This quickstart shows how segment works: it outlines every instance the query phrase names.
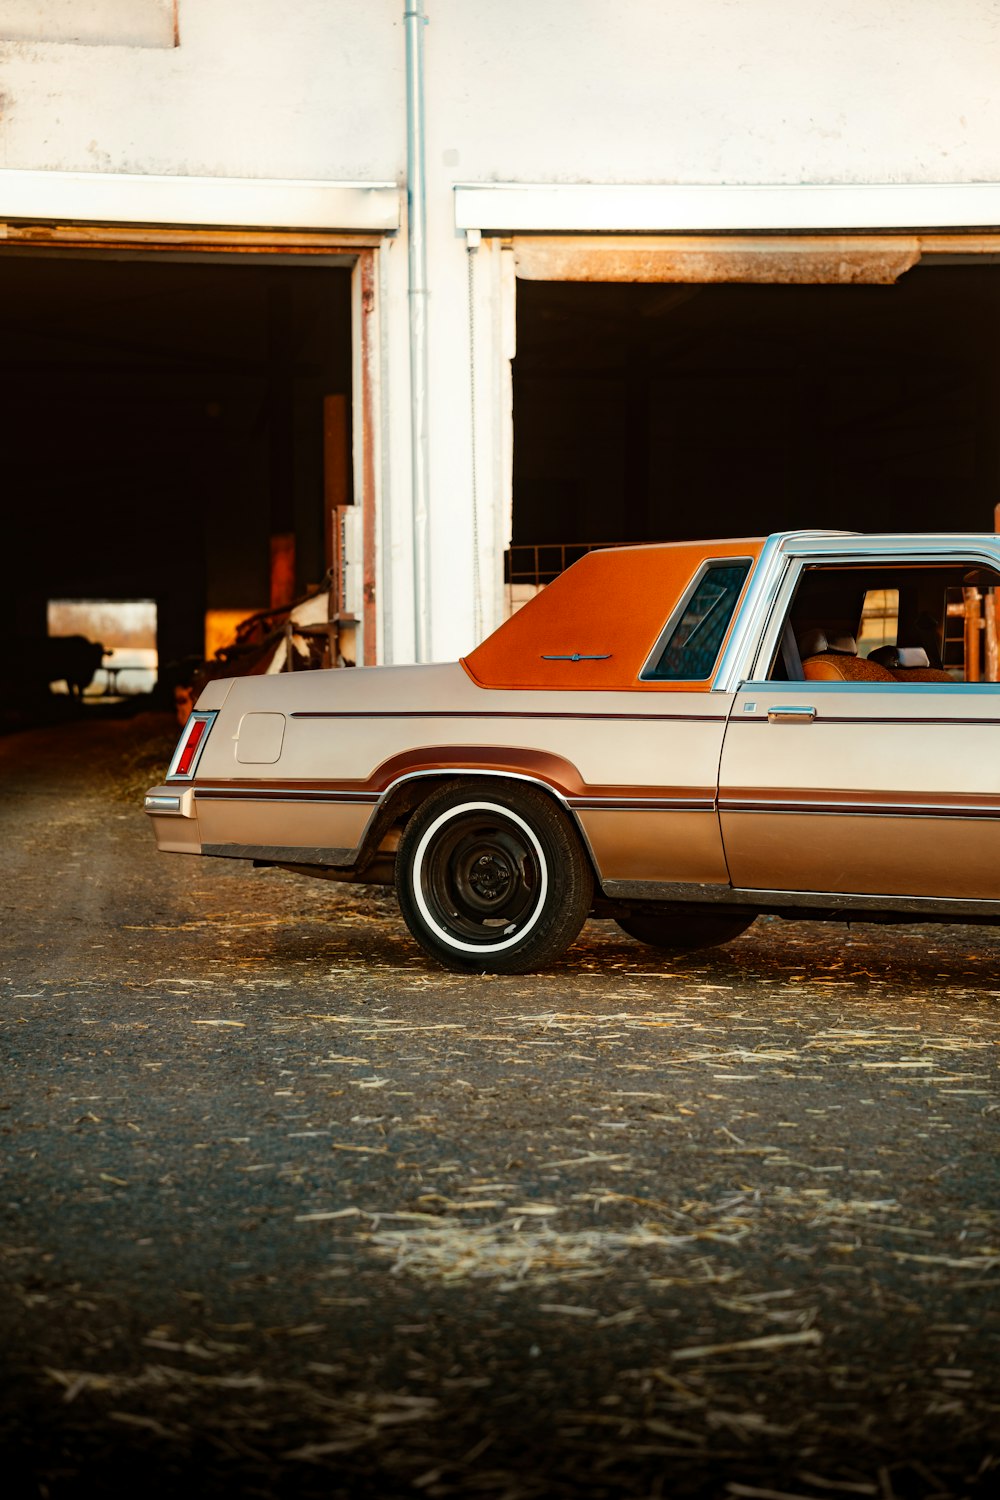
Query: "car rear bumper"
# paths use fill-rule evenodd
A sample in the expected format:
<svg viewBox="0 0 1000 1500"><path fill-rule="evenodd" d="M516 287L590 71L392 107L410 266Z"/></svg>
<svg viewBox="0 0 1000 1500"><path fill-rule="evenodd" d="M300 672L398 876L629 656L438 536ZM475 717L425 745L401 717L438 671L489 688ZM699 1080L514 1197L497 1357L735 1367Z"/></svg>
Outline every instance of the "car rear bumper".
<svg viewBox="0 0 1000 1500"><path fill-rule="evenodd" d="M202 854L202 841L192 787L179 787L175 785L158 785L145 794L144 809L151 820L158 849L162 851L195 854Z"/></svg>

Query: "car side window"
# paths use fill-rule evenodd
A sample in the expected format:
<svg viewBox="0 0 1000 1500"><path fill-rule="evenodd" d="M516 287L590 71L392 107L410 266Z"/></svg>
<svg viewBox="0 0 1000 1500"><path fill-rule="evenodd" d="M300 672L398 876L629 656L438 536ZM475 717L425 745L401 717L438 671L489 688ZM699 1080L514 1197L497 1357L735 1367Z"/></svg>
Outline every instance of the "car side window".
<svg viewBox="0 0 1000 1500"><path fill-rule="evenodd" d="M912 562L904 558L854 566L840 562L804 564L774 652L769 675L772 680L897 684L937 683L942 685L995 681L1000 677L1000 642L998 638L996 596L1000 578L994 570L974 562L938 561Z"/></svg>
<svg viewBox="0 0 1000 1500"><path fill-rule="evenodd" d="M750 560L742 559L709 564L696 580L681 608L668 624L665 636L658 645L650 663L642 673L643 680L664 681L703 681L711 675L751 566Z"/></svg>

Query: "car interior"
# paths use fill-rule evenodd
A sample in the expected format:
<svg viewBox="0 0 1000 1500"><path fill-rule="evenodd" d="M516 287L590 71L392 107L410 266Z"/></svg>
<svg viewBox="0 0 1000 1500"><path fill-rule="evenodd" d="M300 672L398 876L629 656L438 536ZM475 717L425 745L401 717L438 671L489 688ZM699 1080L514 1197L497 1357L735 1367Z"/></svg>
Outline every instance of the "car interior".
<svg viewBox="0 0 1000 1500"><path fill-rule="evenodd" d="M982 680L990 658L986 638L992 632L995 653L996 625L993 597L1000 577L990 569L971 565L896 565L885 567L808 566L803 569L769 675L770 680L875 683L931 683L952 684Z"/></svg>

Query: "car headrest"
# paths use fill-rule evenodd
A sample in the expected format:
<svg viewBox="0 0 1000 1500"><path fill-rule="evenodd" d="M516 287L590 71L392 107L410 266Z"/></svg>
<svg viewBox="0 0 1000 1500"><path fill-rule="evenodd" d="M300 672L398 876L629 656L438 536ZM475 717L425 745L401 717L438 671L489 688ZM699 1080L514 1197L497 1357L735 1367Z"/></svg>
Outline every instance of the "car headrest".
<svg viewBox="0 0 1000 1500"><path fill-rule="evenodd" d="M890 669L911 669L928 668L930 664L927 652L920 646L885 645L868 653L868 659Z"/></svg>
<svg viewBox="0 0 1000 1500"><path fill-rule="evenodd" d="M826 653L849 655L857 655L857 645L853 636L847 635L828 636L822 628L815 628L805 631L799 643L800 653L803 659Z"/></svg>

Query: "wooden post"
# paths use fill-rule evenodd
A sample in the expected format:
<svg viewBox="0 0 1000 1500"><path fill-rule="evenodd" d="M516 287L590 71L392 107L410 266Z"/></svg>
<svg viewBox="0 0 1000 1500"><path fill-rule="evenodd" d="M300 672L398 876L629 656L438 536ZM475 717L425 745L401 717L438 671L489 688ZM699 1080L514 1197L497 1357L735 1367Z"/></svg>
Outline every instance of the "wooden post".
<svg viewBox="0 0 1000 1500"><path fill-rule="evenodd" d="M997 630L996 589L991 587L985 591L984 606L984 616L985 620L984 635L985 680L992 682L1000 681L1000 645Z"/></svg>
<svg viewBox="0 0 1000 1500"><path fill-rule="evenodd" d="M981 680L980 661L980 637L982 624L981 609L982 596L976 587L964 587L963 592L965 611L965 682L977 682Z"/></svg>
<svg viewBox="0 0 1000 1500"><path fill-rule="evenodd" d="M323 402L323 462L324 478L326 561L328 567L333 567L335 560L336 510L351 501L349 402L345 395L324 395Z"/></svg>
<svg viewBox="0 0 1000 1500"><path fill-rule="evenodd" d="M295 597L295 536L293 532L271 535L270 542L270 606L272 610L282 608L292 603Z"/></svg>

